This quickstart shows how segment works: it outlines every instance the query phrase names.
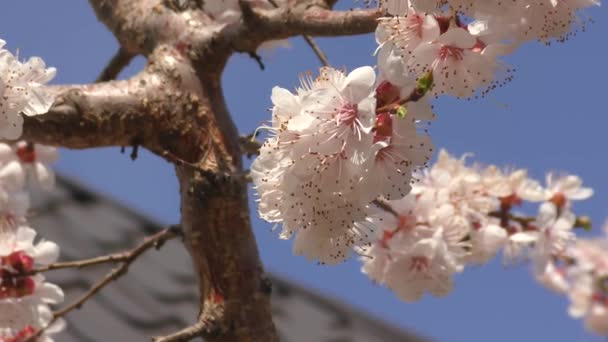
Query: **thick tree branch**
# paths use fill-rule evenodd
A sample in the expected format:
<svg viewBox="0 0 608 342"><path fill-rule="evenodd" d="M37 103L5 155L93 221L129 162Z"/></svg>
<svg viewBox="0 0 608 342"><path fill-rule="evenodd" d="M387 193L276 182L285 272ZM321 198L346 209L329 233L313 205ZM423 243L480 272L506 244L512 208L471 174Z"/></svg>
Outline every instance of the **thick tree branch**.
<svg viewBox="0 0 608 342"><path fill-rule="evenodd" d="M128 80L107 82L89 85L57 87L58 95L55 103L46 114L30 117L24 117L24 131L21 139L37 143L78 149L107 146L142 146L161 156L168 155L175 155L187 161L191 161L204 152L208 138L207 132L192 124L193 117L199 114L200 100L196 93L200 87L192 69L179 54L176 50L161 46L148 56L149 64L147 68L136 76Z"/></svg>
<svg viewBox="0 0 608 342"><path fill-rule="evenodd" d="M153 49L153 42L146 41L148 23L151 12L150 7L156 5L151 1L111 0L89 0L90 3L100 21L106 25L110 31L114 33L120 44L126 50L133 54L144 53Z"/></svg>
<svg viewBox="0 0 608 342"><path fill-rule="evenodd" d="M264 272L258 253L249 218L246 183L242 179L241 153L238 133L227 111L219 81L221 75L216 72L209 73L205 67L196 69L203 88L201 95L204 104L201 109L207 115L195 121L212 136L213 146L209 154L200 155L197 169L187 165L176 167L181 189L182 219L186 243L199 276L201 311L199 322L213 322L213 333L205 336L206 341L278 341L272 320L269 295L264 290Z"/></svg>
<svg viewBox="0 0 608 342"><path fill-rule="evenodd" d="M347 11L336 11L304 3L292 8L281 7L276 9L264 10L253 8L248 20L240 30L236 30L233 34L227 34L222 37L235 49L242 52L249 51L263 42L270 40L283 39L299 35L331 37L364 34L374 32L381 13L376 9L358 9Z"/></svg>
<svg viewBox="0 0 608 342"><path fill-rule="evenodd" d="M120 146L131 145L136 138L143 135L147 126L147 111L145 99L149 99L156 95L161 84L157 77L146 73L127 81L117 81L88 85L54 87L58 94L55 102L47 114L32 116L24 116L24 130L21 139L49 145L62 146L70 148L86 148L106 146Z"/></svg>

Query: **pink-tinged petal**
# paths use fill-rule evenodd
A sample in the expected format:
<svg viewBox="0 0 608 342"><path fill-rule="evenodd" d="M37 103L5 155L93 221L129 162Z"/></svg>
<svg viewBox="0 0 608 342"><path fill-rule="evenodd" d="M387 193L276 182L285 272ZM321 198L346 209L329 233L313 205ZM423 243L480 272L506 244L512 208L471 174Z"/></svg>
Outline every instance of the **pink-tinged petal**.
<svg viewBox="0 0 608 342"><path fill-rule="evenodd" d="M19 242L21 244L27 245L31 245L32 244L34 240L36 235L36 231L33 229L28 227L22 226L18 228L15 236L15 240Z"/></svg>
<svg viewBox="0 0 608 342"><path fill-rule="evenodd" d="M416 101L410 102L407 103L408 115L412 115L416 120L420 120L431 121L435 119L435 115L432 111L432 107L428 100L428 95Z"/></svg>
<svg viewBox="0 0 608 342"><path fill-rule="evenodd" d="M367 97L360 101L358 105L358 119L362 129L366 134L370 133L373 128L375 124L376 118L375 110L376 104L376 99L371 97Z"/></svg>
<svg viewBox="0 0 608 342"><path fill-rule="evenodd" d="M41 145L35 145L36 154L37 160L45 164L50 164L56 162L59 157L59 152L57 148L56 147Z"/></svg>
<svg viewBox="0 0 608 342"><path fill-rule="evenodd" d="M437 21L434 16L430 15L425 15L423 24L422 28L422 32L421 41L424 42L428 42L436 40L440 35L440 28Z"/></svg>
<svg viewBox="0 0 608 342"><path fill-rule="evenodd" d="M29 90L29 94L26 106L23 110L24 115L32 116L41 114L45 114L51 107L55 100L55 94L51 91L47 89L40 87L33 87Z"/></svg>
<svg viewBox="0 0 608 342"><path fill-rule="evenodd" d="M349 102L355 104L367 97L372 93L376 77L374 69L369 66L365 66L353 70L346 78L342 93L348 97Z"/></svg>
<svg viewBox="0 0 608 342"><path fill-rule="evenodd" d="M468 49L473 47L476 43L476 39L469 33L465 29L461 28L452 28L440 36L438 40L441 44L464 49Z"/></svg>
<svg viewBox="0 0 608 342"><path fill-rule="evenodd" d="M507 235L506 231L502 227L492 224L481 229L481 234L482 236L481 241L486 249L491 250L495 252L505 244L507 240Z"/></svg>
<svg viewBox="0 0 608 342"><path fill-rule="evenodd" d="M514 44L489 44L482 50L481 55L490 58L495 59L501 56L507 55L513 53L518 46Z"/></svg>
<svg viewBox="0 0 608 342"><path fill-rule="evenodd" d="M4 138L10 140L15 140L19 138L22 134L23 128L23 123L24 119L17 113L12 113L7 116L7 122L0 122L0 138Z"/></svg>
<svg viewBox="0 0 608 342"><path fill-rule="evenodd" d="M509 238L510 241L516 243L523 244L527 244L532 243L538 240L538 236L536 233L530 232L520 232L512 235Z"/></svg>
<svg viewBox="0 0 608 342"><path fill-rule="evenodd" d="M441 47L439 44L428 42L430 43L423 43L414 49L412 53L412 57L407 61L409 70L412 73L417 77L418 77L428 70L435 61L439 56L439 51Z"/></svg>
<svg viewBox="0 0 608 342"><path fill-rule="evenodd" d="M14 159L16 158L15 153L10 145L4 143L0 143L0 162L4 163Z"/></svg>
<svg viewBox="0 0 608 342"><path fill-rule="evenodd" d="M290 119L287 124L288 130L296 132L300 132L305 130L312 126L313 122L315 122L315 118L309 115L305 114L300 114Z"/></svg>
<svg viewBox="0 0 608 342"><path fill-rule="evenodd" d="M557 218L557 208L553 203L549 202L545 202L539 207L539 211L536 220L537 225L541 227L545 227L549 226L553 224Z"/></svg>
<svg viewBox="0 0 608 342"><path fill-rule="evenodd" d="M54 334L58 333L62 331L66 328L66 321L61 318L57 318L49 327L44 330L48 334Z"/></svg>
<svg viewBox="0 0 608 342"><path fill-rule="evenodd" d="M476 20L467 25L467 30L471 35L476 36L481 35L486 33L490 30L489 28L488 21L486 20Z"/></svg>
<svg viewBox="0 0 608 342"><path fill-rule="evenodd" d="M578 188L578 189L571 191L566 192L567 197L573 200L583 200L589 198L593 195L593 189L589 188Z"/></svg>
<svg viewBox="0 0 608 342"><path fill-rule="evenodd" d="M290 107L294 105L295 101L295 96L287 89L276 86L272 88L271 100L274 105L280 107Z"/></svg>
<svg viewBox="0 0 608 342"><path fill-rule="evenodd" d="M32 256L34 257L37 264L41 264L45 265L50 264L54 262L58 259L59 255L59 247L56 243L48 241L40 241L35 247L35 251Z"/></svg>
<svg viewBox="0 0 608 342"><path fill-rule="evenodd" d="M54 284L46 282L36 287L36 293L45 303L52 304L57 304L63 302L65 297L63 292L61 288Z"/></svg>
<svg viewBox="0 0 608 342"><path fill-rule="evenodd" d="M51 168L44 164L38 162L34 164L34 170L38 184L41 188L48 191L53 189L55 185L55 177L54 172Z"/></svg>
<svg viewBox="0 0 608 342"><path fill-rule="evenodd" d="M0 180L2 180L2 183L6 190L11 191L16 191L20 190L24 187L25 183L25 171L23 167L18 161L12 161L0 168Z"/></svg>

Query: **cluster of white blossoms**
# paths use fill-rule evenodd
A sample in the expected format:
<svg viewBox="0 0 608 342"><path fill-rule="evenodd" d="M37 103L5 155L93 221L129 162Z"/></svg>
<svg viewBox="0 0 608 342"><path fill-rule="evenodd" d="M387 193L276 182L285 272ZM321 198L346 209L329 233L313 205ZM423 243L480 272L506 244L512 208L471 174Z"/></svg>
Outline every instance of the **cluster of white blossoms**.
<svg viewBox="0 0 608 342"><path fill-rule="evenodd" d="M434 167L422 170L432 156L433 149L429 137L423 133L424 124L434 119L428 98L445 94L465 98L482 95L511 78L509 68L498 59L525 42L535 40L546 43L565 40L586 22L579 16L579 10L599 4L598 0L378 0L383 12L376 29L377 51L377 68L365 66L348 73L328 67L321 68L319 78L302 77L300 87L293 92L277 87L272 90L272 124L266 127L271 133L251 168L251 175L259 196L259 213L262 218L282 228L280 238L287 239L294 236L294 253L325 263L341 262L355 249L361 256L363 272L378 283L386 285L406 302L420 300L426 292L442 297L453 289L453 276L469 264L484 264L502 251L505 261L533 260L535 276L569 293L573 300L572 315L585 316L589 328L608 334L608 254L599 253L606 243L576 241L573 228L587 226L587 219L574 214L571 202L591 197L592 189L583 187L578 176L549 174L544 185L528 177L525 170L504 171L495 166L467 166L464 158L454 158L442 150ZM525 201L539 204L537 215L523 216L515 211ZM563 279L563 266L568 266L570 283Z"/></svg>
<svg viewBox="0 0 608 342"><path fill-rule="evenodd" d="M452 278L455 273L461 272L466 264L484 264L502 250L508 262L523 257L530 258L534 261L536 273L540 276L550 269L550 261L563 255L568 245L574 241L573 228L579 223L571 208L572 201L586 199L592 195L592 189L582 187L580 179L572 175L557 177L549 173L544 187L528 177L525 169L505 173L495 166L484 168L466 165L464 158L458 159L441 150L437 163L419 175L419 181L408 196L398 200L380 202L379 209L372 217L379 239L368 248L361 248L363 272L378 283L387 285L402 299L409 302L419 300L427 292L439 297L449 293L453 287ZM536 217L526 217L514 212L515 207L521 205L522 201L541 202Z"/></svg>
<svg viewBox="0 0 608 342"><path fill-rule="evenodd" d="M36 341L43 342L53 341L49 336L61 330L64 325L63 319L54 320L50 305L63 301L64 295L59 287L46 281L43 275L35 272L36 268L56 262L60 249L54 242L36 239L36 231L28 226L27 215L29 207L29 187L36 187L48 191L54 187L54 174L48 165L57 159L57 149L20 141L12 144L0 143L0 342L23 342L38 334ZM23 121L21 114L34 115L46 113L55 98L41 86L54 76L55 69L46 69L42 60L38 58L32 58L23 64L9 52L1 48L5 42L0 40L0 113L0 138L15 139L21 135ZM39 329L44 329L44 333L38 335Z"/></svg>
<svg viewBox="0 0 608 342"><path fill-rule="evenodd" d="M58 258L59 248L55 243L43 240L36 241L36 231L28 226L27 215L29 207L29 198L28 187L35 187L49 190L53 188L54 176L48 165L56 159L58 151L54 148L22 142L11 144L0 144L0 342L23 342L43 328L45 332L36 341L52 341L50 335L61 330L65 323L61 320L54 320L49 305L60 303L64 296L62 290L57 286L46 281L42 274L34 272L36 268L55 262Z"/></svg>
<svg viewBox="0 0 608 342"><path fill-rule="evenodd" d="M54 77L56 70L52 68L46 68L43 60L37 57L32 57L26 62L19 62L18 57L3 48L6 42L0 39L0 139L8 139L13 140L19 138L22 132L23 120L21 113L30 116L46 113L54 101L54 94L42 86Z"/></svg>
<svg viewBox="0 0 608 342"><path fill-rule="evenodd" d="M588 329L602 335L608 335L608 223L604 228L605 236L593 239L578 239L566 249L564 253L550 260L545 272L537 277L540 283L560 294L568 296L571 302L569 313L572 317L584 319L585 325Z"/></svg>
<svg viewBox="0 0 608 342"><path fill-rule="evenodd" d="M576 27L584 25L584 21L576 15L580 9L600 4L598 0L523 0L511 1L489 0L382 0L379 5L390 15L380 19L376 32L376 37L379 44L379 64L389 62L401 64L392 68L399 68L400 72L393 75L403 82L409 79L415 79L425 72L432 70L435 78L435 85L433 91L434 95L446 94L466 98L475 95L480 89L482 94L511 78L509 69L497 58L513 51L519 44L531 40L538 40L546 42L553 40L564 41ZM496 80L496 75L503 75L500 80Z"/></svg>
<svg viewBox="0 0 608 342"><path fill-rule="evenodd" d="M314 79L308 76L302 78L300 87L294 93L276 86L272 93L272 125L268 128L273 135L265 142L251 168L251 174L259 196L259 214L267 221L282 225L281 237L286 239L295 234L294 252L325 263L335 263L343 260L352 246L367 243L374 235L365 219L368 215L369 204L379 196L396 199L409 194L412 171L428 162L433 150L429 137L419 132L420 121L434 118L424 96L392 112L393 105L406 95L397 87L376 77L375 71L370 67L357 68L348 74L325 66L320 71L320 76Z"/></svg>

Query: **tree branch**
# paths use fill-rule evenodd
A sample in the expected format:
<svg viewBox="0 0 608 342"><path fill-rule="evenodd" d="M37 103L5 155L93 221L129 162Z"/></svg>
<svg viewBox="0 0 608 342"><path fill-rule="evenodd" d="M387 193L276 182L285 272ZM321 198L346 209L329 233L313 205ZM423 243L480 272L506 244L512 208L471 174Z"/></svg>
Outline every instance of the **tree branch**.
<svg viewBox="0 0 608 342"><path fill-rule="evenodd" d="M113 269L103 278L91 287L87 292L74 302L55 312L52 319L47 326L38 330L32 337L28 338L27 342L35 342L36 338L42 335L47 327L49 327L58 319L66 315L70 312L76 309L80 309L83 304L94 296L106 286L126 273L130 265L142 254L151 248L160 249L164 243L176 237L181 236L181 231L179 226L174 225L146 238L143 242L131 250L124 253L121 265Z"/></svg>
<svg viewBox="0 0 608 342"><path fill-rule="evenodd" d="M303 37L306 42L311 48L323 66L330 66L329 60L318 44L316 43L312 37L305 35Z"/></svg>
<svg viewBox="0 0 608 342"><path fill-rule="evenodd" d="M213 322L213 330L218 333L205 335L205 340L209 342L240 341L277 341L278 339L272 319L269 294L263 291L265 276L251 227L247 197L247 187L242 177L243 173L238 132L228 113L220 85L220 73L208 71L202 64L197 71L203 88L201 95L207 107L200 109L207 114L206 119L197 121L201 129L212 135L213 147L209 154L198 156L197 169L189 165L176 166L180 187L182 215L181 224L184 230L186 245L191 255L199 278L201 314L198 321Z"/></svg>
<svg viewBox="0 0 608 342"><path fill-rule="evenodd" d="M273 36L272 39L279 39L297 35L322 36L330 37L333 36L342 36L364 34L374 32L377 26L377 20L380 16L381 12L376 9L357 9L346 11L336 11L318 7L312 7L304 9L301 6L294 9L286 8L281 8L270 10L262 10L256 9L258 24L262 24L259 30Z"/></svg>
<svg viewBox="0 0 608 342"><path fill-rule="evenodd" d="M121 47L119 49L109 62L108 64L102 71L98 77L95 82L104 82L116 79L118 75L131 61L135 56L127 51L127 50Z"/></svg>
<svg viewBox="0 0 608 342"><path fill-rule="evenodd" d="M132 141L138 137L146 134L144 130L150 127L145 100L155 96L160 86L158 78L146 73L126 81L117 81L86 85L53 87L58 94L55 102L46 114L34 116L24 116L24 130L21 139L43 144L73 148L86 148L108 146L124 146L131 145Z"/></svg>
<svg viewBox="0 0 608 342"><path fill-rule="evenodd" d="M130 263L145 251L153 247L158 249L166 242L181 235L181 228L178 226L172 226L154 235L147 238L138 246L131 250L87 259L65 262L59 262L35 269L27 273L28 276L38 273L67 268L81 268L108 263L116 263L121 262L126 263Z"/></svg>
<svg viewBox="0 0 608 342"><path fill-rule="evenodd" d="M199 321L192 325L172 334L165 336L161 336L153 338L153 342L182 342L189 341L195 338L200 336L204 336L212 334L213 328L212 324L203 320L199 320Z"/></svg>

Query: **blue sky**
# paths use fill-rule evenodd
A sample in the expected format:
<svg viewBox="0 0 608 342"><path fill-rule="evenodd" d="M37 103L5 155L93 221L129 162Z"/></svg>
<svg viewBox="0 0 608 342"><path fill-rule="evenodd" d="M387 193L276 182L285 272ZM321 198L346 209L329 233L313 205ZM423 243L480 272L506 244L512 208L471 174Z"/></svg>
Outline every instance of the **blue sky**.
<svg viewBox="0 0 608 342"><path fill-rule="evenodd" d="M462 101L442 98L434 104L438 118L430 128L436 147L444 147L456 154L472 151L480 162L529 168L532 175L543 178L545 171L568 171L579 175L597 191L592 199L576 206L577 212L589 214L598 227L608 215L608 187L606 154L608 119L606 107L608 69L606 37L608 33L608 15L603 7L585 12L596 22L568 42L547 47L537 44L528 44L507 59L517 70L513 82L478 101ZM359 264L355 259L337 266L319 266L291 254L291 242L278 240L268 224L257 219L252 205L254 228L263 260L268 270L286 276L404 328L410 329L440 341L476 342L547 341L589 342L606 340L587 333L580 322L570 319L566 312L568 302L535 284L526 265L504 268L499 261L482 267L470 268L457 277L455 291L445 299L427 298L413 305L401 302L389 291L373 284L359 272ZM49 65L59 68L55 83L84 83L93 81L118 47L112 35L95 18L85 1L43 1L21 0L4 2L0 16L0 38L6 40L11 50L19 49L22 56L41 55ZM144 151L135 162L116 148L81 151L63 151L56 169L164 223L177 222L179 206L176 180L168 163ZM270 91L275 84L292 89L297 83L298 73L315 69L320 65L301 38L291 39L292 47L264 53L265 71L260 71L255 62L244 55L233 56L223 78L229 108L241 132L248 133L269 117ZM375 47L373 35L318 40L334 66L353 67L375 63L371 54ZM140 58L121 75L126 77L140 69L144 63ZM344 5L352 6L351 0L341 0Z"/></svg>

